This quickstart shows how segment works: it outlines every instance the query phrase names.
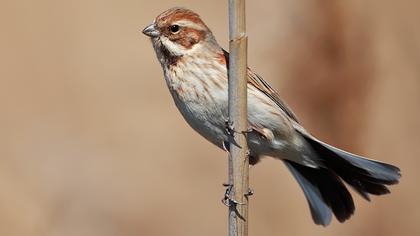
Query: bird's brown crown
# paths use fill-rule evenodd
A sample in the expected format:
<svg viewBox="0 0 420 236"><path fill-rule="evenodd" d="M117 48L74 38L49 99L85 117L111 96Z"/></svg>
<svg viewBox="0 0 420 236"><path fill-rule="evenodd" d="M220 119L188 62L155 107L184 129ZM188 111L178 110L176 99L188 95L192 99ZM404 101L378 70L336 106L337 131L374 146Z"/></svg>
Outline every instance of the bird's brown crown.
<svg viewBox="0 0 420 236"><path fill-rule="evenodd" d="M155 21L155 25L162 35L166 37L170 40L182 46L187 49L191 48L193 46L205 38L210 31L198 14L188 9L182 8L176 7L178 8L172 8L162 13L156 17Z"/></svg>

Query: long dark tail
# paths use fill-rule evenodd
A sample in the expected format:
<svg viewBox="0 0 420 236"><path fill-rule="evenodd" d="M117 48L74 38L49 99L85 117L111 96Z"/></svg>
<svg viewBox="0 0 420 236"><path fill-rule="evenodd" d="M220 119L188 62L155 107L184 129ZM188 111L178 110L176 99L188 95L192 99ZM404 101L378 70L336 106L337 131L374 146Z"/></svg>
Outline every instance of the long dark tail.
<svg viewBox="0 0 420 236"><path fill-rule="evenodd" d="M284 162L297 180L302 188L310 206L312 217L315 223L326 226L330 223L332 212L341 223L350 218L355 209L352 197L342 180L348 184L364 198L370 202L369 194L378 195L386 194L390 192L386 185L396 184L401 176L399 168L392 165L364 158L344 151L322 142L308 135L302 134L319 156L324 162L325 168L321 168L317 169L300 165L289 161Z"/></svg>

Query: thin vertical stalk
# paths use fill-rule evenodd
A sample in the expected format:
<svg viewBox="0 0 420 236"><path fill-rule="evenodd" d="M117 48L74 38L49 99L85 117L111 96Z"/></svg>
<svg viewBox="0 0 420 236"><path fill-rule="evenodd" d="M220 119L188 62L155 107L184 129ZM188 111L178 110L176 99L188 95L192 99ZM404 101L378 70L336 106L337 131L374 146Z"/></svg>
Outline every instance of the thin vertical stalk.
<svg viewBox="0 0 420 236"><path fill-rule="evenodd" d="M229 46L230 50L229 61L229 124L231 127L233 139L230 144L229 161L229 184L231 184L229 215L229 236L248 236L248 199L246 195L249 190L249 165L247 139L248 122L247 121L247 39L245 27L245 0L229 0Z"/></svg>

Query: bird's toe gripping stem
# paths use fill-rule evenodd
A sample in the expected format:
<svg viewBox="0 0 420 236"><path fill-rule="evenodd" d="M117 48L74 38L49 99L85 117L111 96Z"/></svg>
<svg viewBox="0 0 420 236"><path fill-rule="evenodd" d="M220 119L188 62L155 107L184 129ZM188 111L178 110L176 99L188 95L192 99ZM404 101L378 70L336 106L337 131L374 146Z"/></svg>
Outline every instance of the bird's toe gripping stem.
<svg viewBox="0 0 420 236"><path fill-rule="evenodd" d="M229 184L225 183L222 185L227 188L226 189L222 202L223 204L229 207L235 205L246 205L246 203L243 203L239 202L231 197L232 194L233 184ZM254 193L254 191L253 190L249 188L247 193L244 194L244 195L247 199L248 197L253 195Z"/></svg>

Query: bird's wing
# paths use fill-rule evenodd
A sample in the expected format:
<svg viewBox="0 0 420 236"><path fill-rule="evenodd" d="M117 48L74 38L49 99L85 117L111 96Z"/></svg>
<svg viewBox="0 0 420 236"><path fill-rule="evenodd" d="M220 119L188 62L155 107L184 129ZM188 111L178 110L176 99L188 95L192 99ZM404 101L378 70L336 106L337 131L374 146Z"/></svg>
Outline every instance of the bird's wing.
<svg viewBox="0 0 420 236"><path fill-rule="evenodd" d="M248 78L248 84L254 87L263 93L267 96L278 105L283 112L290 118L297 123L299 123L297 117L294 113L288 106L285 102L282 101L278 93L261 77L248 68L247 72ZM223 50L226 62L227 68L229 65L229 53L225 50Z"/></svg>
<svg viewBox="0 0 420 236"><path fill-rule="evenodd" d="M290 118L296 122L299 123L297 118L293 111L289 108L287 104L281 100L279 94L265 81L258 75L256 74L248 68L248 83L262 92L278 105L289 117Z"/></svg>

